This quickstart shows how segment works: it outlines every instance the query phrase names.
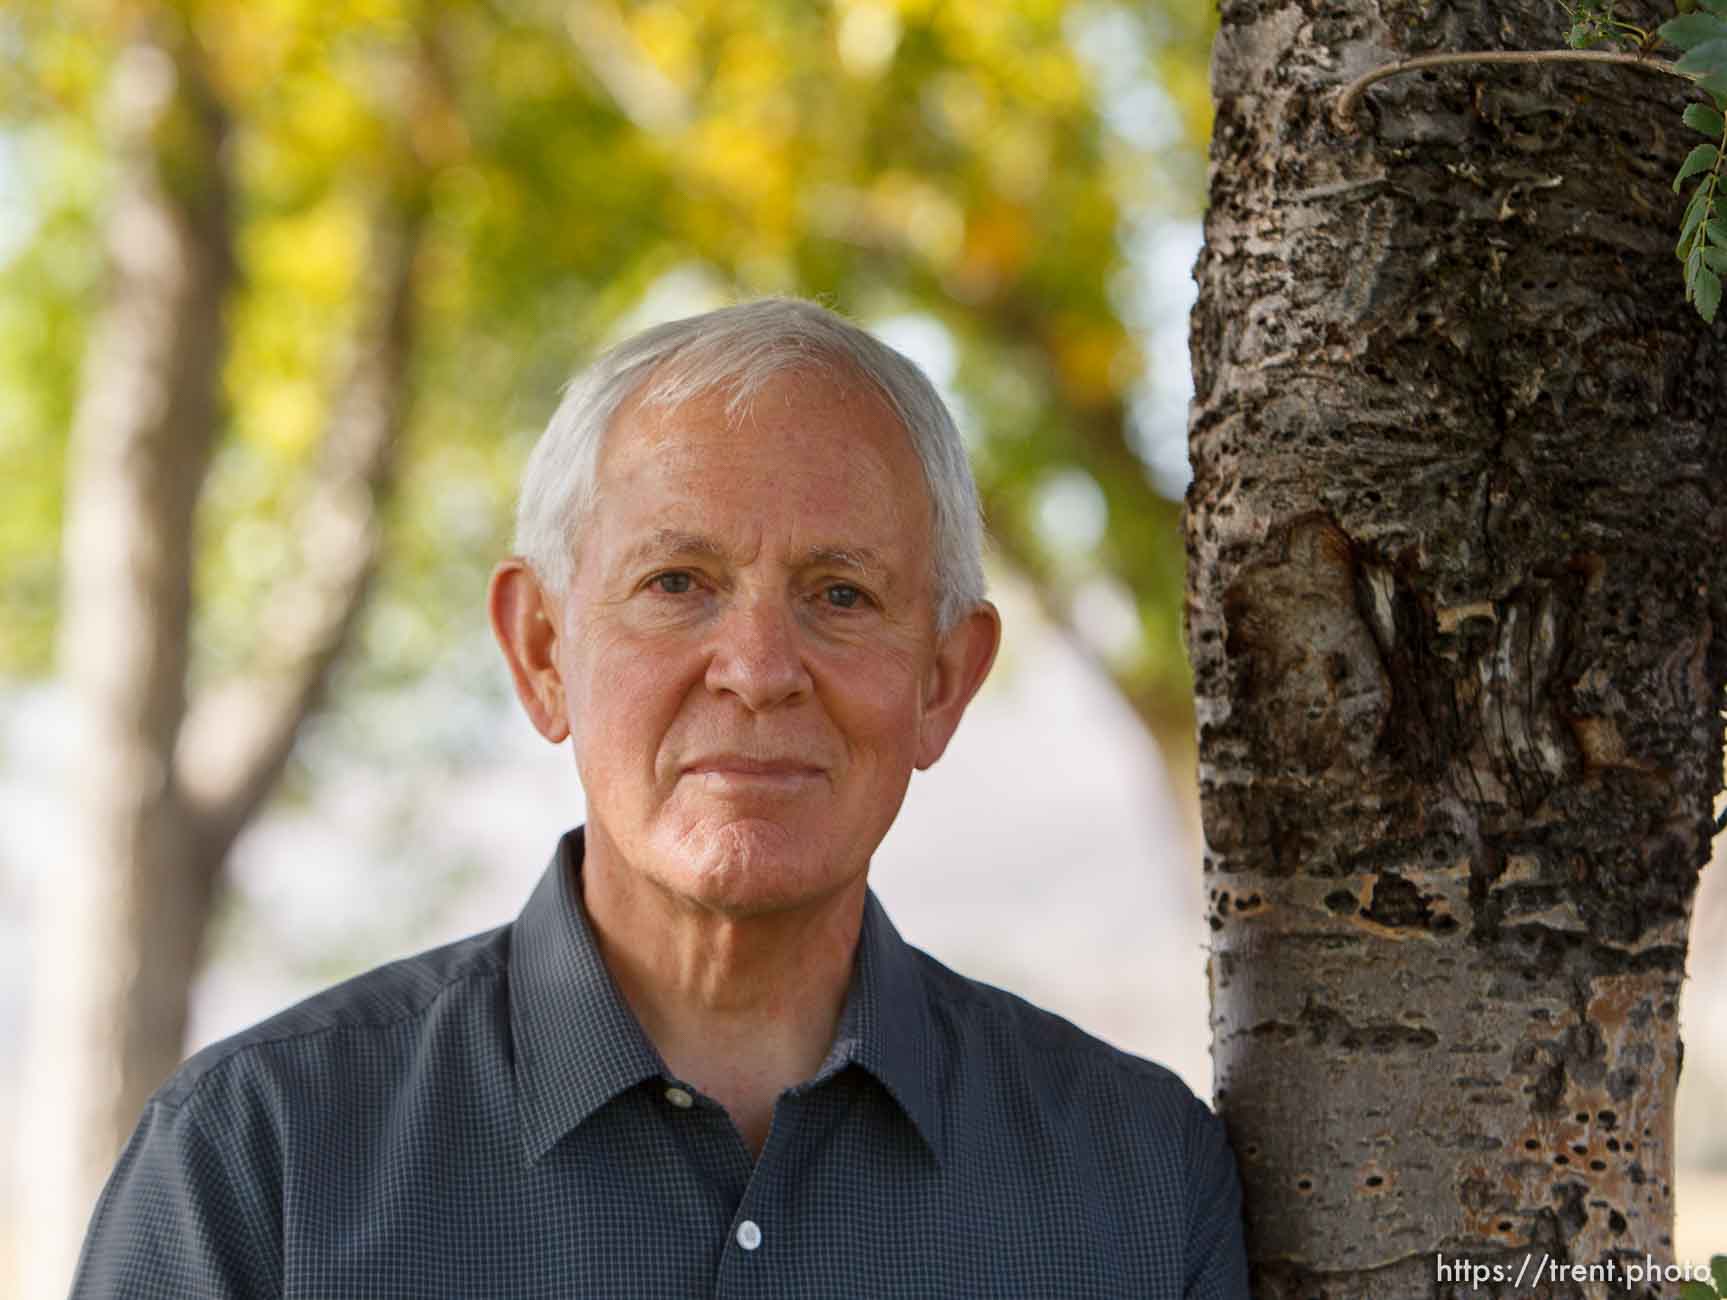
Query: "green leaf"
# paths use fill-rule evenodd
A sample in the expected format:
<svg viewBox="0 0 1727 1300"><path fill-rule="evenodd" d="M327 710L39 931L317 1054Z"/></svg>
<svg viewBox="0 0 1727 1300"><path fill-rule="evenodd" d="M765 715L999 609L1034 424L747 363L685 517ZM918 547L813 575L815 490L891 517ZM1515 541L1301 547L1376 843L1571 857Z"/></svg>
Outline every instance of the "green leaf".
<svg viewBox="0 0 1727 1300"><path fill-rule="evenodd" d="M1706 268L1699 267L1696 275L1694 289L1695 304L1699 313L1706 322L1713 322L1720 304L1722 292L1722 281L1716 273Z"/></svg>
<svg viewBox="0 0 1727 1300"><path fill-rule="evenodd" d="M1691 237L1705 218L1709 210L1709 185L1703 184L1697 188L1685 211L1675 255L1684 260Z"/></svg>
<svg viewBox="0 0 1727 1300"><path fill-rule="evenodd" d="M1701 144L1694 147L1685 160L1673 181L1673 191L1679 193L1682 182L1691 176L1705 171L1713 167L1719 155L1717 147L1712 144Z"/></svg>
<svg viewBox="0 0 1727 1300"><path fill-rule="evenodd" d="M1680 1300L1717 1300L1717 1293L1704 1283L1695 1281L1688 1281L1681 1286L1679 1294Z"/></svg>
<svg viewBox="0 0 1727 1300"><path fill-rule="evenodd" d="M1719 273L1727 273L1727 249L1708 247L1701 250L1703 263L1711 269Z"/></svg>
<svg viewBox="0 0 1727 1300"><path fill-rule="evenodd" d="M1727 247L1727 221L1712 219L1707 222L1706 230L1707 238L1710 243L1723 247Z"/></svg>
<svg viewBox="0 0 1727 1300"><path fill-rule="evenodd" d="M1717 1292L1727 1294L1727 1255L1717 1255L1712 1257L1710 1262L1712 1275Z"/></svg>
<svg viewBox="0 0 1727 1300"><path fill-rule="evenodd" d="M1698 0L1700 7L1727 18L1727 0Z"/></svg>
<svg viewBox="0 0 1727 1300"><path fill-rule="evenodd" d="M1707 136L1718 138L1727 130L1727 121L1722 112L1702 103L1693 103L1685 109L1682 119L1685 125Z"/></svg>
<svg viewBox="0 0 1727 1300"><path fill-rule="evenodd" d="M1708 41L1727 38L1727 22L1711 14L1698 12L1684 15L1666 22L1658 30L1662 38L1682 50L1689 50Z"/></svg>
<svg viewBox="0 0 1727 1300"><path fill-rule="evenodd" d="M1727 72L1727 38L1719 38L1705 41L1689 50L1673 65L1677 72L1705 77L1717 73Z"/></svg>

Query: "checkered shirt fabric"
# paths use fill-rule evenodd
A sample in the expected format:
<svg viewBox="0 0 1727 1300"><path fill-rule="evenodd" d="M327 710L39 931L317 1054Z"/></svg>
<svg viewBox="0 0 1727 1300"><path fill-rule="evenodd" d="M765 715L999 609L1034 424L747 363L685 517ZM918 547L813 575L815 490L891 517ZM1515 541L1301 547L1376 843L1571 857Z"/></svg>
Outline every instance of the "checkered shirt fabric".
<svg viewBox="0 0 1727 1300"><path fill-rule="evenodd" d="M581 830L568 835L515 923L379 969L336 987L192 1057L150 1101L95 1209L72 1291L74 1297L378 1300L472 1297L542 1298L1099 1297L1241 1300L1248 1295L1236 1172L1220 1123L1171 1072L1113 1048L1004 991L960 977L901 939L871 893L837 1038L817 1075L779 1096L766 1146L754 1160L722 1107L670 1073L607 975L580 900Z"/></svg>

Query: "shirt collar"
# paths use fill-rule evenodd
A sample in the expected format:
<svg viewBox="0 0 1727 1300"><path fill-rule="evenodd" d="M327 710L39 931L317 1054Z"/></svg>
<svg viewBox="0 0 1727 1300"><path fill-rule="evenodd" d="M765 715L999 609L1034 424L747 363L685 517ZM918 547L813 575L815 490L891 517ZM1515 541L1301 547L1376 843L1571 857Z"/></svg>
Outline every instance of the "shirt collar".
<svg viewBox="0 0 1727 1300"><path fill-rule="evenodd" d="M511 962L511 1019L517 1086L526 1157L537 1161L566 1134L623 1091L649 1078L670 1077L667 1068L617 989L603 963L580 897L579 878L584 844L582 827L563 836L547 869L514 925ZM902 940L871 890L867 895L853 975L835 1041L823 1066L805 1087L816 1087L848 1064L857 1064L875 1077L909 1118L938 1161L941 1153L940 1118L934 1102L929 1013L917 952Z"/></svg>
<svg viewBox="0 0 1727 1300"><path fill-rule="evenodd" d="M927 995L919 966L920 954L900 937L873 891L867 893L856 962L841 1025L827 1062L812 1082L812 1087L847 1062L859 1065L873 1075L910 1119L938 1163L942 1155L940 1113L935 1104L933 1059Z"/></svg>
<svg viewBox="0 0 1727 1300"><path fill-rule="evenodd" d="M526 1153L530 1161L538 1160L567 1133L615 1096L637 1083L666 1073L665 1065L616 988L600 956L580 898L579 873L583 849L582 827L563 835L547 869L514 925L511 959L511 1015L517 1085Z"/></svg>

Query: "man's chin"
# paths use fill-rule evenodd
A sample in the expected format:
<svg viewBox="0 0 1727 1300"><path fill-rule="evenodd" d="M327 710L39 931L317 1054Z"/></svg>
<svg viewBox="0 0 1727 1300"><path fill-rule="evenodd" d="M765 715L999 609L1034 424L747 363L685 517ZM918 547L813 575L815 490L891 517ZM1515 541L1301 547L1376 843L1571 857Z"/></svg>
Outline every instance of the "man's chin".
<svg viewBox="0 0 1727 1300"><path fill-rule="evenodd" d="M851 873L837 870L830 858L831 846L814 843L773 819L744 817L696 827L680 836L672 852L661 861L661 883L698 905L740 916L795 908L828 897L845 885Z"/></svg>

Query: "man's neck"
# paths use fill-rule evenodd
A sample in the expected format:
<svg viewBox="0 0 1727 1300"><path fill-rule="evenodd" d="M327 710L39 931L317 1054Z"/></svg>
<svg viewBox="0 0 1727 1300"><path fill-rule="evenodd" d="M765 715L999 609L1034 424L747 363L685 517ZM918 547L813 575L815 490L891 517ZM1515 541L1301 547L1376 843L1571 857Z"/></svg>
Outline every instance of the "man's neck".
<svg viewBox="0 0 1727 1300"><path fill-rule="evenodd" d="M775 1099L787 1088L813 1077L831 1046L848 991L866 896L864 877L831 896L797 909L739 917L704 909L673 896L624 865L590 854L582 870L583 903L607 968L646 1033L674 1075L726 1106L751 1152L758 1154L766 1141Z"/></svg>

